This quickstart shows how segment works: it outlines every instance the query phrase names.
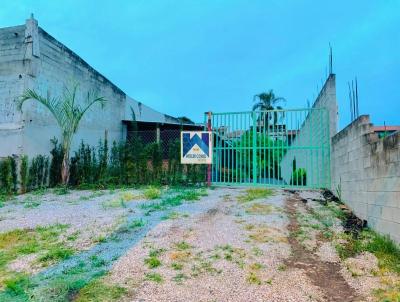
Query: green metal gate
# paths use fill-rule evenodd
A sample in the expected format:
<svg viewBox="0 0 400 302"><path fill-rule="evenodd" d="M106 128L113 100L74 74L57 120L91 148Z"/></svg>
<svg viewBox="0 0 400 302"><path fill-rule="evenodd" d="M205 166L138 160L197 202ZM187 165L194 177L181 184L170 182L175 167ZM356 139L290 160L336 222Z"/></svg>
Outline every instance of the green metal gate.
<svg viewBox="0 0 400 302"><path fill-rule="evenodd" d="M257 185L287 187L321 188L330 186L330 147L329 116L326 108L311 108L307 109L259 111L221 113L207 113L206 117L213 133L213 163L211 169L211 180L213 184L238 185Z"/></svg>

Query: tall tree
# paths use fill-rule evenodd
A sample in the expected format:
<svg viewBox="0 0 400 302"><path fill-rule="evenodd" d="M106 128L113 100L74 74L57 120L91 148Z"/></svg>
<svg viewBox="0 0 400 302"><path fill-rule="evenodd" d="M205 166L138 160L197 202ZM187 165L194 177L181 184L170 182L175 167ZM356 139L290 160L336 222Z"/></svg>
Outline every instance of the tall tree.
<svg viewBox="0 0 400 302"><path fill-rule="evenodd" d="M279 102L283 102L287 101L282 97L276 97L272 89L267 92L263 92L254 96L252 100L256 103L253 106L253 111L258 110L256 109L263 111L280 110L284 109L280 106L276 106ZM273 117L273 123L275 126L278 120L278 112L274 112L274 115L267 111L266 116L266 122L269 123L269 119L270 121Z"/></svg>
<svg viewBox="0 0 400 302"><path fill-rule="evenodd" d="M77 94L79 85L75 84L71 89L65 87L62 95L58 97L51 97L49 93L45 96L41 95L34 90L29 89L25 91L18 101L18 106L19 110L22 110L22 106L26 100L34 100L45 106L51 113L54 117L61 130L62 139L61 144L62 145L63 157L61 169L61 179L63 184L67 185L69 181L70 170L69 169L69 157L72 140L74 135L77 131L80 123L85 114L94 104L99 103L103 109L106 100L102 97L97 96L90 92L87 93L84 101L84 105L80 105Z"/></svg>

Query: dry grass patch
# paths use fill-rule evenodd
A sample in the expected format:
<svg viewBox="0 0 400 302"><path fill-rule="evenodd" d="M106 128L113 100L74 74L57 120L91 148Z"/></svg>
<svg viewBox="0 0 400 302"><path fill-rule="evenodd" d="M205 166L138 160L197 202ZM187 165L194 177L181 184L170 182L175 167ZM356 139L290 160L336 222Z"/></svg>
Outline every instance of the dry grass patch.
<svg viewBox="0 0 400 302"><path fill-rule="evenodd" d="M287 238L281 234L279 229L266 226L267 225L254 225L250 224L244 228L250 232L249 237L252 240L258 243L275 242L275 243L280 242L287 242Z"/></svg>
<svg viewBox="0 0 400 302"><path fill-rule="evenodd" d="M253 203L247 207L245 211L249 214L266 215L271 214L275 209L275 207L271 205L267 204L259 203Z"/></svg>
<svg viewBox="0 0 400 302"><path fill-rule="evenodd" d="M239 196L238 199L239 202L249 202L258 199L264 199L268 197L273 195L273 191L269 189L261 188L250 188L245 191L245 194Z"/></svg>
<svg viewBox="0 0 400 302"><path fill-rule="evenodd" d="M172 251L171 253L170 251L169 258L173 261L178 261L185 262L189 260L192 255L193 254L189 251Z"/></svg>

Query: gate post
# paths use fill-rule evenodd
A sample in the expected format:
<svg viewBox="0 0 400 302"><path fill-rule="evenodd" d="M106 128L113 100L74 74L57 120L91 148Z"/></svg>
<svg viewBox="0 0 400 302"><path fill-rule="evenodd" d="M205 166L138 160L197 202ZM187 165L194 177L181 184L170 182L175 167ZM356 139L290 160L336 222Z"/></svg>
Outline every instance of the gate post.
<svg viewBox="0 0 400 302"><path fill-rule="evenodd" d="M207 167L207 184L209 188L211 185L211 164L208 164ZM207 114L207 131L212 131L211 122L211 116L212 114L210 110ZM213 139L212 135L211 134L211 139ZM212 143L214 142L210 142L210 146Z"/></svg>
<svg viewBox="0 0 400 302"><path fill-rule="evenodd" d="M256 122L256 112L254 111L252 112L253 126L253 136L252 149L253 153L252 157L253 165L252 163L253 170L253 174L252 172L253 178L253 184L255 184L257 180L257 170L256 151L256 137L257 133L256 128L257 127Z"/></svg>

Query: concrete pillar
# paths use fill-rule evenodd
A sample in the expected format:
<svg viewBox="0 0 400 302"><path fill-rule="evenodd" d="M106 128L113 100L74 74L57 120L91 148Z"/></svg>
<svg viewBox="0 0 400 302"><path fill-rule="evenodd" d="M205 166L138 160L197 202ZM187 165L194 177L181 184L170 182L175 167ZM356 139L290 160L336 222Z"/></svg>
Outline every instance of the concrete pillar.
<svg viewBox="0 0 400 302"><path fill-rule="evenodd" d="M161 125L157 124L156 129L156 142L159 143L160 143L160 126Z"/></svg>
<svg viewBox="0 0 400 302"><path fill-rule="evenodd" d="M26 73L34 78L38 75L39 67L40 48L39 47L39 38L38 21L34 19L32 14L30 19L26 19L25 32L25 40L24 42L26 46L26 50L24 59L26 60Z"/></svg>

